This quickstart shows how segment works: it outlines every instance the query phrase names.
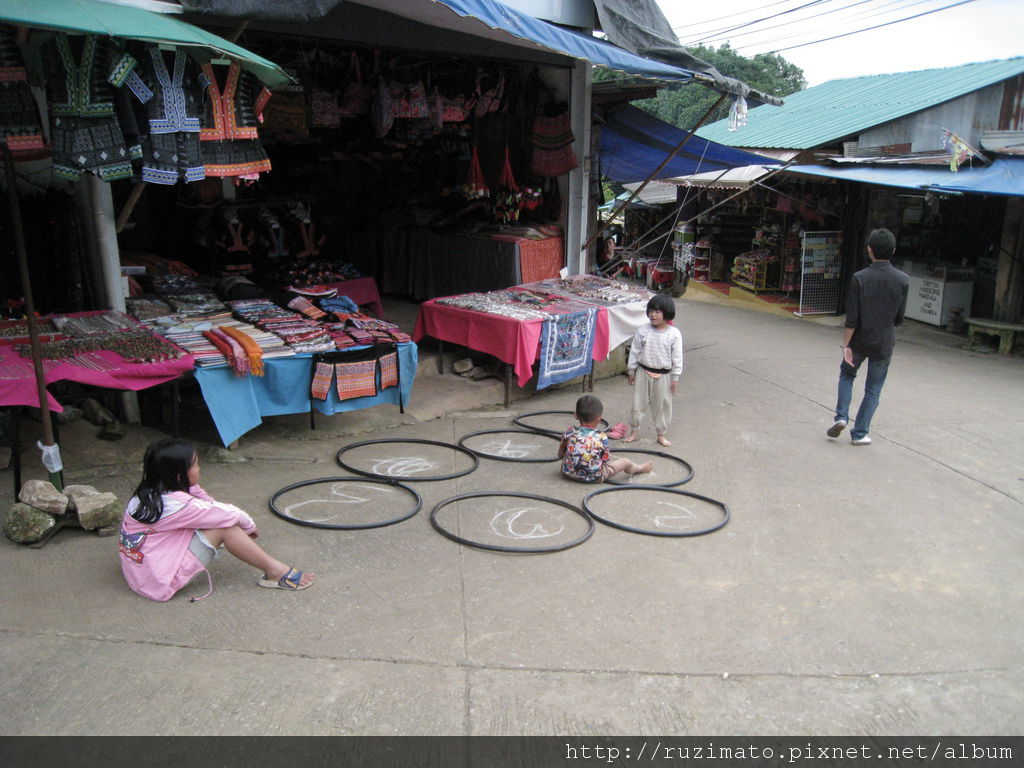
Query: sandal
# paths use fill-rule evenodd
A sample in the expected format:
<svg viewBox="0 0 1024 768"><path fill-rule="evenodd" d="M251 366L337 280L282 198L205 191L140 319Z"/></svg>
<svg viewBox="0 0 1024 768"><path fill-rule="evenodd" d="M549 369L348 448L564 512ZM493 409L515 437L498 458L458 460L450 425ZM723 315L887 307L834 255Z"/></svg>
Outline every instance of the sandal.
<svg viewBox="0 0 1024 768"><path fill-rule="evenodd" d="M268 588L281 589L296 591L305 589L313 585L314 581L312 580L305 584L302 583L304 573L291 567L286 574L276 581L265 577L258 581L259 586ZM311 580L313 575L310 574Z"/></svg>
<svg viewBox="0 0 1024 768"><path fill-rule="evenodd" d="M628 425L622 423L618 423L605 432L610 439L620 439L628 433L629 429Z"/></svg>

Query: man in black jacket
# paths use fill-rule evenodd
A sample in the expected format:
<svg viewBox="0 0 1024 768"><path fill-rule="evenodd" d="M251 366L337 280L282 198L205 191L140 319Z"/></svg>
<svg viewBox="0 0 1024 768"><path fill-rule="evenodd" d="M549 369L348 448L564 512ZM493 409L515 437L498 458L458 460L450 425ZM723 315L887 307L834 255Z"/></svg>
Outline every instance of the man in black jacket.
<svg viewBox="0 0 1024 768"><path fill-rule="evenodd" d="M852 445L868 445L872 442L869 433L871 420L878 405L880 394L885 381L895 342L895 326L902 324L908 295L909 279L906 274L892 266L889 261L895 249L895 237L888 229L876 229L868 236L867 249L870 265L854 274L849 291L843 340L841 344L843 359L841 363L834 423L827 431L828 438L837 438L847 426L854 380L862 363L868 361L864 393L851 434Z"/></svg>

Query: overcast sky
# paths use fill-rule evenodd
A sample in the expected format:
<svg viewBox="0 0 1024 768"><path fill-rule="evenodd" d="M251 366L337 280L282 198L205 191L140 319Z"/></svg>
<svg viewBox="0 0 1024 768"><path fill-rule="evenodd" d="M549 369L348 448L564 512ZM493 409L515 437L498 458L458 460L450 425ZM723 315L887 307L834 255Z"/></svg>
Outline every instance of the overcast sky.
<svg viewBox="0 0 1024 768"><path fill-rule="evenodd" d="M837 78L937 68L1024 55L1024 0L970 0L961 5L877 29L779 52L783 57L802 68L810 87ZM714 48L728 40L733 48L748 56L847 33L940 8L963 0L742 0L716 0L710 3L698 3L691 0L659 0L659 4L683 44L703 40ZM774 17L737 29L728 29L770 16Z"/></svg>

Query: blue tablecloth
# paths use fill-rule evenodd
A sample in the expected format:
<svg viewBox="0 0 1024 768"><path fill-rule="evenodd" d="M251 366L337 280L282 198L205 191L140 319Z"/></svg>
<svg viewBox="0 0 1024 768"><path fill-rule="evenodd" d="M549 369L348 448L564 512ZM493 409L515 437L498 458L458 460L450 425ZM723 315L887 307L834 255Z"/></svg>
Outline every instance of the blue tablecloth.
<svg viewBox="0 0 1024 768"><path fill-rule="evenodd" d="M201 388L205 402L214 421L223 444L227 446L244 434L262 423L262 417L309 412L312 354L264 360L264 376L236 376L228 365L197 368L194 375ZM387 403L398 405L400 388L391 387L372 397L360 397L339 401L333 384L326 400L313 399L313 406L321 413L330 414L361 409ZM414 342L398 344L402 401L408 405L417 367L418 349Z"/></svg>

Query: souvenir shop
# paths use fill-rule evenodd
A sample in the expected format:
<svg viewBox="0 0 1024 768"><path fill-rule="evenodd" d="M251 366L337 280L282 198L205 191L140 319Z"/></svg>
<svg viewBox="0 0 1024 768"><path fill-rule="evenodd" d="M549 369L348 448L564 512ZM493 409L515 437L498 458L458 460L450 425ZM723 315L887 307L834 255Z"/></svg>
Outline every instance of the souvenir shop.
<svg viewBox="0 0 1024 768"><path fill-rule="evenodd" d="M125 363L144 365L170 356L194 371L223 442L231 443L267 415L317 409L326 414L388 401L401 406L409 397L416 366L416 346L402 329L387 321L384 294L421 300L554 278L565 263L565 176L578 166L566 97L571 72L563 58L541 53L518 61L440 54L276 34L246 33L246 49L284 66L292 80L270 88L240 59L196 56L194 49L90 35L69 35L0 25L4 61L22 72L5 95L17 109L7 146L15 151L30 277L48 360L63 360L49 379L97 384L79 370L124 369L113 347L133 350ZM82 311L111 304L109 276L97 270L95 215L79 198L80 188L98 183L112 201L125 313ZM32 370L16 351L24 348L25 323L11 319L3 333L11 343L0 356L12 382ZM4 283L10 318L23 313L18 285ZM4 272L18 274L11 253L4 249ZM299 393L297 402L280 403L282 388ZM374 355L343 356L351 349L370 346ZM29 390L5 405L31 404ZM112 388L142 389L126 385L124 376Z"/></svg>

